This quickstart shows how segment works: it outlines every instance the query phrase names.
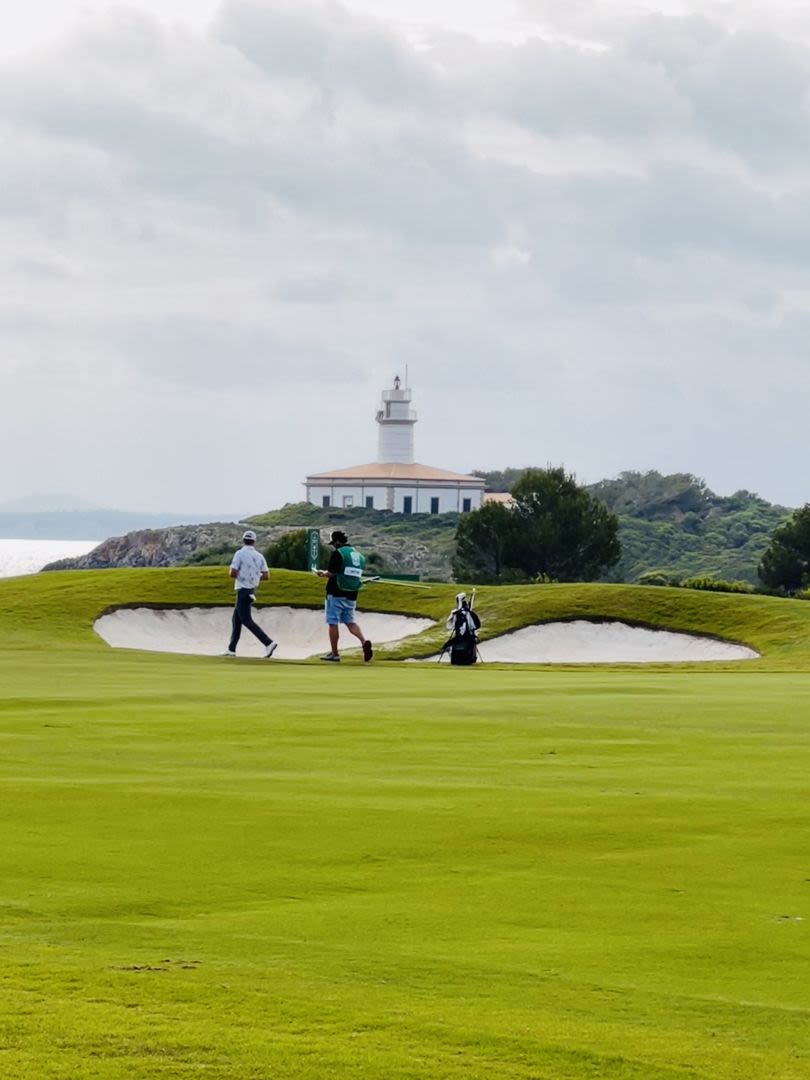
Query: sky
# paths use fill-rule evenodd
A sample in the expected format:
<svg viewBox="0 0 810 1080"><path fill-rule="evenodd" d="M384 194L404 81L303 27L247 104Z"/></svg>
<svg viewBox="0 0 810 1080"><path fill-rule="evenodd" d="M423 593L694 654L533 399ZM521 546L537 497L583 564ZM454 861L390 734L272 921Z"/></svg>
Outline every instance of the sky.
<svg viewBox="0 0 810 1080"><path fill-rule="evenodd" d="M248 515L302 499L305 475L375 460L378 396L407 368L417 411L416 460L460 471L561 463L586 484L627 471L692 472L721 495L746 488L787 507L810 502L808 400L810 396L810 10L791 0L656 0L194 0L132 0L122 3L29 0L0 10L0 503L38 492L69 492L102 506L170 512L230 508Z"/></svg>

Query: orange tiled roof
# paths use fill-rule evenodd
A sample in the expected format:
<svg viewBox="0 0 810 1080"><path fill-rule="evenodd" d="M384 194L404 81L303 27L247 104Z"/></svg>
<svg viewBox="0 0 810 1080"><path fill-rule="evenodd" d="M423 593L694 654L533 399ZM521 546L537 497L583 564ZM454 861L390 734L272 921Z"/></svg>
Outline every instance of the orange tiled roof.
<svg viewBox="0 0 810 1080"><path fill-rule="evenodd" d="M343 481L358 480L372 481L376 480L449 481L484 487L485 482L482 478L457 473L415 463L385 463L376 462L312 475L307 477L307 482L339 480Z"/></svg>

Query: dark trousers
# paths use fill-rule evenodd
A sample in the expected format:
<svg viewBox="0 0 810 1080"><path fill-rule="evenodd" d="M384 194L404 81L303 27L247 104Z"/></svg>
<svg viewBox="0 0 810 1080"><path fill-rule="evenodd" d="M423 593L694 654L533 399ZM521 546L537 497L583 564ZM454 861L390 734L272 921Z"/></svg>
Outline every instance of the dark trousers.
<svg viewBox="0 0 810 1080"><path fill-rule="evenodd" d="M241 635L241 631L243 626L255 635L264 646L268 646L272 640L252 618L251 607L252 607L251 590L247 589L237 589L236 594L236 600L232 622L232 633L229 646L229 651L235 651Z"/></svg>

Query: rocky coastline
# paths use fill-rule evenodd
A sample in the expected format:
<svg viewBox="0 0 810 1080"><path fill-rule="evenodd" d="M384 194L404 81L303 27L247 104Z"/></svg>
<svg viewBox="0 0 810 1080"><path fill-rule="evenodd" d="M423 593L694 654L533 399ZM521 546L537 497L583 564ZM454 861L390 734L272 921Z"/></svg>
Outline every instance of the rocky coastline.
<svg viewBox="0 0 810 1080"><path fill-rule="evenodd" d="M86 555L54 561L45 566L42 572L68 570L89 570L127 568L170 567L186 564L195 554L220 547L236 549L240 545L243 530L249 526L256 532L258 549L263 550L285 533L307 526L277 525L263 525L243 523L214 523L139 530L105 540ZM377 553L379 567L390 572L419 573L434 580L450 580L449 556L434 550L423 541L389 532L384 528L370 528L359 524L351 529L352 540L367 554ZM320 528L322 541L327 543L330 528ZM229 556L223 555L221 562L228 561Z"/></svg>
<svg viewBox="0 0 810 1080"><path fill-rule="evenodd" d="M80 557L57 560L44 567L42 571L156 567L168 567L182 564L196 552L223 544L231 544L237 548L246 525L237 523L211 523L202 525L183 525L157 529L143 529L105 540L90 552ZM278 529L256 529L258 543L261 548L269 543Z"/></svg>

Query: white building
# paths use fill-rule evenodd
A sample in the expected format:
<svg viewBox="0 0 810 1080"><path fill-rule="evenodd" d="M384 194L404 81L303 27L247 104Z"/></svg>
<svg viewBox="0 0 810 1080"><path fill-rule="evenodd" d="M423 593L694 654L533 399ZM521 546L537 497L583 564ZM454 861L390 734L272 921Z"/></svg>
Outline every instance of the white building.
<svg viewBox="0 0 810 1080"><path fill-rule="evenodd" d="M381 406L376 415L378 430L378 453L376 462L312 475L306 478L307 501L319 506L358 507L385 509L404 514L417 513L467 512L479 508L482 503L485 481L481 478L414 463L414 427L418 417L411 407L411 389L403 386L397 375L392 389L383 392Z"/></svg>

